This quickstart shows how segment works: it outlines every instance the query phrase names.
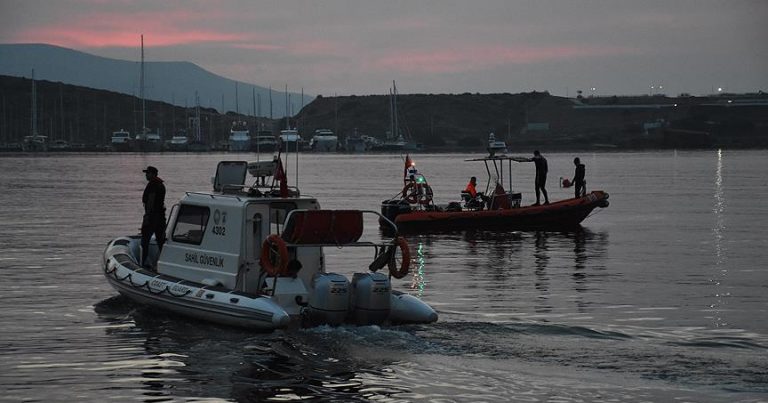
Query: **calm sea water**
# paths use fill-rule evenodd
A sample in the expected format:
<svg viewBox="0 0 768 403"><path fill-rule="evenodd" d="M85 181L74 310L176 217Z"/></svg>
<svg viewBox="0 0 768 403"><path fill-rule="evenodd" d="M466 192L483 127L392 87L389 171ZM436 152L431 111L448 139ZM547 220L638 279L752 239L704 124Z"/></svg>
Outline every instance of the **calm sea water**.
<svg viewBox="0 0 768 403"><path fill-rule="evenodd" d="M218 160L256 159L254 155L164 154L2 155L0 166L0 401L53 401L280 400L480 402L517 401L768 401L768 152L762 151L643 152L579 154L586 164L588 188L609 191L611 204L587 219L581 232L492 232L477 231L409 237L416 270L393 286L423 298L439 310L440 322L427 326L314 328L259 334L180 318L138 306L117 295L101 275L100 254L110 238L137 233L141 217L142 167L155 164L167 185L169 206L186 191L208 189ZM327 208L378 209L379 203L397 192L402 176L402 156L381 155L304 155L299 162L299 186ZM470 175L484 176L483 165L463 161L471 155L415 155L416 164L429 179L440 203L455 200ZM329 270L346 274L364 270L371 258L363 250L327 249ZM572 190L557 188L557 177L572 177L574 154L549 154L551 198L566 198ZM515 165L514 188L532 203L533 166ZM287 166L293 182L296 166L293 157ZM372 220L366 236L380 236Z"/></svg>

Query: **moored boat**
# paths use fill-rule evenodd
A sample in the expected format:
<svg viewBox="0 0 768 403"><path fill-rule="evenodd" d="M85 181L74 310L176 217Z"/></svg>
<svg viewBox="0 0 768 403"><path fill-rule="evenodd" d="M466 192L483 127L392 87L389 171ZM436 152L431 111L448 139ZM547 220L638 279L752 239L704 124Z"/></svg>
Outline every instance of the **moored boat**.
<svg viewBox="0 0 768 403"><path fill-rule="evenodd" d="M502 140L497 140L494 133L490 133L489 136L487 150L490 156L494 156L497 153L507 153L507 147L506 143Z"/></svg>
<svg viewBox="0 0 768 403"><path fill-rule="evenodd" d="M38 133L37 124L37 112L36 89L36 82L34 76L34 68L32 71L32 88L31 117L32 115L31 124L31 135L24 136L22 144L22 150L26 152L43 152L48 151L48 137Z"/></svg>
<svg viewBox="0 0 768 403"><path fill-rule="evenodd" d="M189 145L189 139L185 131L178 131L171 139L166 142L166 146L167 150L179 152L180 151L188 151Z"/></svg>
<svg viewBox="0 0 768 403"><path fill-rule="evenodd" d="M272 153L278 149L278 143L275 137L270 130L259 130L256 136L253 140L251 144L251 151L259 153Z"/></svg>
<svg viewBox="0 0 768 403"><path fill-rule="evenodd" d="M403 278L408 272L410 262L408 245L401 236L376 242L360 240L363 233L363 210L323 210L315 198L301 195L298 189L288 187L279 157L274 163L273 186L261 185L258 180L251 186L245 185L246 171L258 178L263 176L270 163L220 162L217 168L213 192L187 192L171 213L165 243L161 249L154 238L150 245L149 260L157 263L148 267L140 266L141 236L123 236L110 241L104 253L103 271L108 281L118 292L139 303L222 324L266 330L286 327L293 323L307 325L351 323L361 325L392 323L430 323L437 320L437 312L415 296L393 290L390 277ZM372 249L372 261L368 271L352 273L352 278L326 270L324 247L340 248L360 247ZM389 276L378 270L387 267Z"/></svg>
<svg viewBox="0 0 768 403"><path fill-rule="evenodd" d="M163 142L161 137L159 133L148 130L150 129L144 128L141 133L137 134L135 138L132 143L133 151L140 152L158 152L162 151L163 147Z"/></svg>
<svg viewBox="0 0 768 403"><path fill-rule="evenodd" d="M251 145L251 139L249 130L245 121L233 121L228 140L228 150L230 151L237 152L250 151Z"/></svg>
<svg viewBox="0 0 768 403"><path fill-rule="evenodd" d="M26 152L43 152L48 151L48 137L36 134L32 135L23 137L22 150Z"/></svg>
<svg viewBox="0 0 768 403"><path fill-rule="evenodd" d="M329 129L316 129L314 135L310 141L310 150L317 152L332 152L337 151L338 147L338 137Z"/></svg>
<svg viewBox="0 0 768 403"><path fill-rule="evenodd" d="M595 190L582 197L567 199L543 205L521 206L521 194L505 190L501 184L505 176L509 179L509 188L511 188L511 163L527 161L527 158L496 155L467 161L484 161L489 176L486 191L473 197L466 192L461 192L462 201L451 202L446 205L434 204L432 191L423 175L419 174L408 156L404 177L405 187L396 197L383 201L381 207L382 216L395 223L399 231L413 233L437 231L456 231L468 229L513 230L543 229L562 230L577 228L596 208L604 208L608 206L608 193L601 190ZM386 221L379 220L384 230ZM504 168L505 164L509 165L509 171Z"/></svg>

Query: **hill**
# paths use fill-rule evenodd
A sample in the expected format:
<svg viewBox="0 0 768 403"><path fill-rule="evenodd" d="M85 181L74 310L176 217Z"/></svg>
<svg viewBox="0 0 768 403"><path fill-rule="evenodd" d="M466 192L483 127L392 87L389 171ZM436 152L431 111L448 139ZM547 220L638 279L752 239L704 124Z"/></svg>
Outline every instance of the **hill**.
<svg viewBox="0 0 768 403"><path fill-rule="evenodd" d="M738 147L768 147L768 94L725 94L709 97L667 97L663 95L647 96L568 98L553 96L544 91L518 94L424 94L398 95L397 100L400 132L432 149L452 149L483 148L490 132L503 139L515 150L541 147L546 149L643 148L669 148L729 146ZM317 128L331 128L343 137L354 133L383 138L390 129L389 97L385 96L346 96L330 98L319 97L303 109L295 118L308 134Z"/></svg>
<svg viewBox="0 0 768 403"><path fill-rule="evenodd" d="M111 91L131 95L139 95L140 62L105 58L61 47L42 44L0 44L0 75L30 78L33 68L37 79ZM261 86L240 82L216 75L192 63L145 61L145 95L147 99L191 106L195 104L195 92L199 95L200 103L223 112L238 110L247 114L253 114L253 88L261 101L261 116L269 116L269 89ZM285 116L285 92L272 91L272 110L275 117ZM288 93L295 111L301 107L301 94ZM238 109L235 103L235 88L237 84L238 88ZM304 103L311 101L312 97L304 96Z"/></svg>
<svg viewBox="0 0 768 403"><path fill-rule="evenodd" d="M71 143L85 144L90 149L98 148L109 144L111 133L123 128L133 134L137 133L141 127L141 101L136 97L115 92L41 80L36 80L39 134L48 136L52 140L65 140ZM30 79L0 75L0 143L18 143L31 132L32 83ZM196 114L195 107L186 108L159 101L146 101L147 127L157 129L165 139L169 139L176 131L189 129L190 121ZM226 140L233 120L246 120L255 129L256 119L231 112L224 115L211 108L200 108L202 138L211 144ZM267 119L260 119L262 124L271 127L277 122Z"/></svg>
<svg viewBox="0 0 768 403"><path fill-rule="evenodd" d="M514 152L529 151L535 147L545 150L562 149L727 147L768 147L768 94L726 94L709 97L668 97L664 96L564 98L541 92L516 94L407 94L397 96L399 131L432 151L483 149L489 133L493 131L498 139L504 139ZM121 129L136 133L141 126L140 103L136 97L109 91L39 80L37 84L38 124L40 134L74 143L107 144L111 132ZM381 95L364 96L318 97L291 118L291 126L297 126L305 139L309 139L316 128L330 128L343 139L355 133L384 139L390 129L390 97ZM18 142L31 131L31 80L0 75L0 143ZM159 128L162 136L167 139L177 130L187 128L195 109L175 106L166 102L152 101L147 103L149 128ZM254 133L257 119L233 113L221 114L213 108L201 108L203 138L212 144L226 139L232 120L244 120L249 122ZM275 134L285 125L284 120L263 119L259 121Z"/></svg>

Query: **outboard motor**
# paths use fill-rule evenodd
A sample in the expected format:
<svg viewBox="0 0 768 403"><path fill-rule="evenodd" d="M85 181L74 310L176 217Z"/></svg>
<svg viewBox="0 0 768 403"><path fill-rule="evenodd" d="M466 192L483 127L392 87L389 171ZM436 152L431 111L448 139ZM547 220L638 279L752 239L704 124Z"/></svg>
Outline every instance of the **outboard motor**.
<svg viewBox="0 0 768 403"><path fill-rule="evenodd" d="M318 273L313 278L313 288L310 294L307 308L308 318L312 325L325 324L334 325L338 325L344 322L348 314L350 294L349 289L349 282L345 276L334 273Z"/></svg>
<svg viewBox="0 0 768 403"><path fill-rule="evenodd" d="M351 318L353 322L359 325L364 325L379 324L385 321L388 317L390 313L391 301L391 284L388 276L378 272L371 272L367 273L354 273L352 283L352 308Z"/></svg>
<svg viewBox="0 0 768 403"><path fill-rule="evenodd" d="M381 215L394 222L398 214L411 212L411 208L410 204L406 201L402 199L390 199L382 202L381 209Z"/></svg>

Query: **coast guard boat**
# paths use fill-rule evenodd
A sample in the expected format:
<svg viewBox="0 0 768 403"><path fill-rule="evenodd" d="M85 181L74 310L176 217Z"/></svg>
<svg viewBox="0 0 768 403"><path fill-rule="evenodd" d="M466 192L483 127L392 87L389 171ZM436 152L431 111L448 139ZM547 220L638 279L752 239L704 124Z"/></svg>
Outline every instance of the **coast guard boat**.
<svg viewBox="0 0 768 403"><path fill-rule="evenodd" d="M103 273L112 287L125 296L137 302L192 317L228 325L267 330L282 328L296 322L304 326L350 323L361 325L392 323L429 323L437 321L436 311L418 298L392 289L391 278L403 278L409 271L410 257L408 245L401 236L374 241L361 241L364 213L379 214L372 211L321 209L317 199L301 195L298 189L288 187L280 156L274 160L248 164L243 161L219 162L212 192L187 192L171 210L165 243L160 253L156 240L152 239L149 256L155 267L140 267L141 236L122 236L109 242L103 255ZM325 247L339 248L360 247L371 249L371 265L366 269L359 268L350 278L327 270L324 254ZM247 171L257 178L253 186L245 185ZM265 184L264 175L273 177L270 185ZM387 267L388 275L379 270Z"/></svg>

